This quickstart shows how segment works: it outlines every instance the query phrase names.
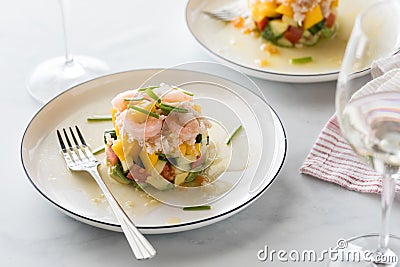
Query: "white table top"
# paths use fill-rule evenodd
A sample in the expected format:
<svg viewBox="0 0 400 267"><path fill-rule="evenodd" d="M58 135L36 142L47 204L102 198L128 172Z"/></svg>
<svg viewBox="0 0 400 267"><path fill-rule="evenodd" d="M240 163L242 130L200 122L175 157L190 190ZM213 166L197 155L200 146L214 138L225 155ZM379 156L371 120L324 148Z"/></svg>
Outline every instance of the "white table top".
<svg viewBox="0 0 400 267"><path fill-rule="evenodd" d="M25 81L32 69L47 58L63 55L62 33L57 0L30 1L5 1L0 10L0 67L3 95L0 99L3 124L1 135L3 141L2 164L3 173L0 191L1 214L0 243L0 266L39 266L43 267L64 266L190 266L254 266L262 263L257 258L257 252L267 246L271 249L302 250L306 249L320 251L334 246L339 238L379 231L380 219L380 202L378 196L353 192L332 184L299 174L299 168L324 124L334 112L335 82L311 84L290 84L253 79L262 89L269 103L277 112L284 124L288 141L288 151L285 163L275 182L261 198L241 212L221 222L199 229L178 233L147 236L159 253L151 261L137 262L131 253L123 234L96 228L74 220L59 211L36 191L27 179L20 162L20 144L23 133L30 120L40 107L26 91ZM130 1L126 0L104 1L72 1L73 26L72 43L73 52L101 58L112 66L112 72L131 69L167 67L184 62L198 60L213 60L196 42L186 27L184 14L186 1ZM400 207L397 199L393 208L391 228L394 234L399 234ZM283 264L275 260L272 265L278 266ZM311 263L298 263L307 267Z"/></svg>

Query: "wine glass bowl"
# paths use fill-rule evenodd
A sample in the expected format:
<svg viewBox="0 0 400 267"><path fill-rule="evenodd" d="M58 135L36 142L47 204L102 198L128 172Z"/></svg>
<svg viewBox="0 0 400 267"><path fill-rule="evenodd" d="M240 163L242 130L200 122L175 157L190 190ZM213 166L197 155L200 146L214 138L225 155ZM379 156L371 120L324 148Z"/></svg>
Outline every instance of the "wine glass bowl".
<svg viewBox="0 0 400 267"><path fill-rule="evenodd" d="M32 72L27 82L27 89L31 96L40 103L44 103L51 99L63 91L80 83L107 73L109 69L107 64L98 59L92 57L81 55L72 55L70 48L69 32L70 30L69 21L70 17L69 12L69 0L59 0L61 10L64 38L65 52L65 56L52 58L40 63Z"/></svg>
<svg viewBox="0 0 400 267"><path fill-rule="evenodd" d="M381 197L382 215L381 230L379 235L364 235L347 241L361 251L374 249L373 258L371 262L364 259L364 266L396 266L400 253L400 239L389 234L389 217L395 193L395 188L400 169L400 69L393 69L367 83L359 78L358 72L370 67L378 67L383 62L372 64L375 60L395 55L400 47L400 5L398 1L387 0L378 2L367 8L357 17L349 40L346 49L338 79L336 95L336 113L342 134L360 159L367 163L378 173L382 176L382 193ZM382 255L395 261L395 262L382 263ZM331 266L348 266L351 262L342 262L340 265L336 263Z"/></svg>

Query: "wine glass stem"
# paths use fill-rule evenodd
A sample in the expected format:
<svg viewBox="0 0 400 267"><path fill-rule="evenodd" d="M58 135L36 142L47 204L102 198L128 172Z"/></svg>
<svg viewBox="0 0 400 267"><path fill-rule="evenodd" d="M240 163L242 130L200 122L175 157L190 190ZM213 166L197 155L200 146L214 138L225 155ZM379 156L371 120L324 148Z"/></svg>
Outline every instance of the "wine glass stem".
<svg viewBox="0 0 400 267"><path fill-rule="evenodd" d="M389 232L389 220L392 204L394 199L395 191L396 181L394 177L395 175L390 173L386 173L383 175L382 188L381 202L382 208L381 231L379 241L379 248L378 248L380 252L384 253L388 250L389 237L390 233Z"/></svg>
<svg viewBox="0 0 400 267"><path fill-rule="evenodd" d="M70 48L70 35L69 37L70 31L70 4L69 0L59 0L60 8L61 8L62 20L63 29L64 39L65 50L66 64L71 64L73 61L73 57Z"/></svg>

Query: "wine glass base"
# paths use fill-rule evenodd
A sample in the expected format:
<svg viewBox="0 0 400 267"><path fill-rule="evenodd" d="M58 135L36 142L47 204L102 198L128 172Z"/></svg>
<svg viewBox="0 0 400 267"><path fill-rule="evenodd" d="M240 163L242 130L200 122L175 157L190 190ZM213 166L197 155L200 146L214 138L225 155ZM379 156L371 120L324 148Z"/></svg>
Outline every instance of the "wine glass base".
<svg viewBox="0 0 400 267"><path fill-rule="evenodd" d="M399 260L398 256L400 255L400 238L391 234L389 241L389 250L384 253L377 252L377 247L379 243L379 234L369 234L367 235L359 236L346 240L342 240L334 250L338 253L329 259L332 260L326 265L330 267L353 266L366 266L371 267L375 266L382 267L389 267L396 266Z"/></svg>
<svg viewBox="0 0 400 267"><path fill-rule="evenodd" d="M72 61L66 62L66 57L58 57L47 60L38 65L34 70L29 78L27 85L28 92L34 99L43 104L67 89L86 81L107 73L109 71L109 67L103 62L95 58L80 55L76 55Z"/></svg>

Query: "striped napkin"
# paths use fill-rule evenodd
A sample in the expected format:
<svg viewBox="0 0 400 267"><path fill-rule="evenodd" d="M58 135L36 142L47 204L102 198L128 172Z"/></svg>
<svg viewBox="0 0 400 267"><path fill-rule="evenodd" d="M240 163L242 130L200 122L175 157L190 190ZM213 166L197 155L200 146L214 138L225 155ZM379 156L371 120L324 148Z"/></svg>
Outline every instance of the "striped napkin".
<svg viewBox="0 0 400 267"><path fill-rule="evenodd" d="M300 168L301 173L313 176L326 181L335 183L348 189L361 192L376 193L380 193L382 189L382 180L380 175L376 173L373 169L361 161L351 148L345 139L342 137L339 125L335 115L333 115L324 127L319 135L310 152ZM371 69L371 74L374 79L366 85L360 90L360 94L377 90L383 90L380 86L383 82L396 83L398 88L400 81L400 54L393 57L380 60L373 63ZM400 181L397 180L396 191L400 193ZM393 87L384 86L382 87L388 89Z"/></svg>

